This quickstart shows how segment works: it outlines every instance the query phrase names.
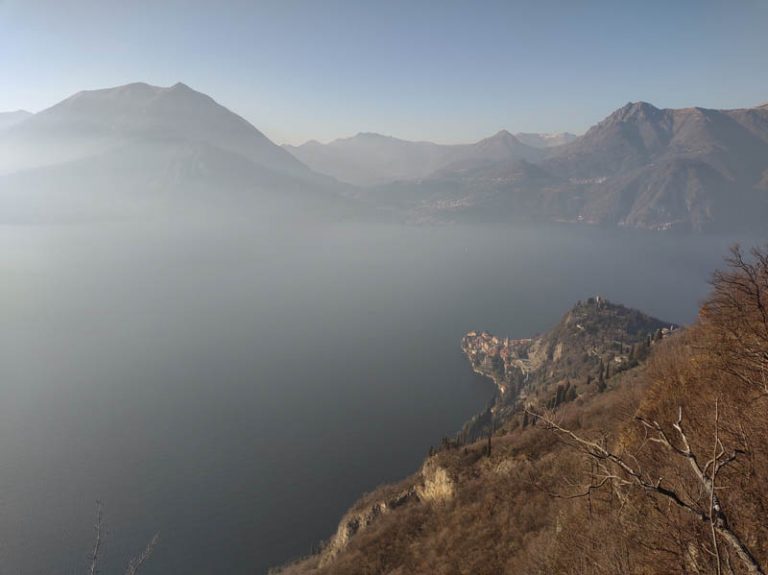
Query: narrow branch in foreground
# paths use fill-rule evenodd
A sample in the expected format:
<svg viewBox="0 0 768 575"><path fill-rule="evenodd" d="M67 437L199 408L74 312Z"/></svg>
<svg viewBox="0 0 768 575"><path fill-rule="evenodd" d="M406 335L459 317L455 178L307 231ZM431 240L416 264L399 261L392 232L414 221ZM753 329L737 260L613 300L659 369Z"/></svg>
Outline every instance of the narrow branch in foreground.
<svg viewBox="0 0 768 575"><path fill-rule="evenodd" d="M155 534L141 554L130 560L128 567L125 572L125 575L136 575L143 564L151 555L159 540L159 534Z"/></svg>
<svg viewBox="0 0 768 575"><path fill-rule="evenodd" d="M102 542L102 506L101 502L97 500L96 522L94 526L95 532L95 543L91 555L91 562L89 570L89 575L95 575L98 573L97 566L98 558Z"/></svg>
<svg viewBox="0 0 768 575"><path fill-rule="evenodd" d="M681 447L672 442L658 422L637 418L646 430L654 432L655 436L648 438L652 441L661 444L677 455L688 460L696 478L711 502L711 508L705 511L693 503L689 502L672 487L662 486L663 478L653 481L644 474L639 464L631 465L623 458L599 443L585 439L558 424L545 416L527 409L524 411L544 423L545 428L565 438L567 444L599 462L610 462L628 477L630 482L646 491L658 494L705 523L710 524L714 529L734 550L750 574L765 575L765 572L743 540L734 532L715 492L714 480L721 469L736 458L743 451L737 450L725 457L723 449L717 452L715 457L706 467L712 466L711 476L706 474L692 450L682 424L682 408L678 408L678 420L672 425L678 435Z"/></svg>

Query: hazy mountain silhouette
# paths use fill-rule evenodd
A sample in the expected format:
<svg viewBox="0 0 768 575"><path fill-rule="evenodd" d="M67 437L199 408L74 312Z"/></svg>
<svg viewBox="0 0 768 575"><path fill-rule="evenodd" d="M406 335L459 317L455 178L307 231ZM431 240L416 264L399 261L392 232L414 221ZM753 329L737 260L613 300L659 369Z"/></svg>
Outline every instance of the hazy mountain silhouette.
<svg viewBox="0 0 768 575"><path fill-rule="evenodd" d="M423 178L451 164L465 162L482 162L540 158L543 154L535 148L523 144L507 131L502 130L493 136L472 144L445 145L428 142L413 142L373 133L361 133L349 138L335 140L327 144L311 141L299 146L283 146L293 155L315 171L333 176L339 180L353 184L367 186L403 180L415 180Z"/></svg>
<svg viewBox="0 0 768 575"><path fill-rule="evenodd" d="M179 83L166 88L136 83L114 88L81 92L39 113L0 114L0 174L0 206L3 214L24 213L27 218L54 208L78 214L106 204L119 213L125 199L147 201L190 198L227 203L229 198L256 199L264 206L288 202L296 214L324 202L350 204L340 196L352 196L419 220L489 220L529 219L567 221L656 229L736 229L763 225L768 217L768 105L736 110L659 109L645 102L628 103L569 143L540 148L530 146L505 130L473 144L451 145L407 141L368 132L326 144L311 142L296 147L275 145L255 127L208 96ZM541 146L567 138L571 135L524 135Z"/></svg>
<svg viewBox="0 0 768 575"><path fill-rule="evenodd" d="M515 137L521 142L529 146L540 148L550 148L566 144L575 140L578 136L574 134L566 132L558 133L514 133Z"/></svg>
<svg viewBox="0 0 768 575"><path fill-rule="evenodd" d="M22 211L25 218L53 209L79 213L92 207L129 199L147 201L180 197L203 198L224 203L235 193L242 198L260 198L273 204L278 200L305 201L308 208L316 200L336 198L335 193L341 186L330 178L314 173L245 120L217 103L211 98L180 83L167 88L136 83L114 88L81 92L3 131L0 135L0 198L7 213Z"/></svg>
<svg viewBox="0 0 768 575"><path fill-rule="evenodd" d="M0 130L3 130L19 123L33 115L29 112L24 110L16 110L18 111L6 112L0 112Z"/></svg>
<svg viewBox="0 0 768 575"><path fill-rule="evenodd" d="M217 103L211 98L180 83L167 88L153 86L143 83L134 83L114 88L80 92L35 115L5 134L3 144L21 146L17 151L0 160L3 171L17 167L14 162L25 164L42 163L54 163L58 160L80 157L95 150L102 152L110 146L141 141L167 141L204 142L228 151L235 152L266 168L285 173L306 175L307 169L289 154L274 144L250 123ZM42 143L52 155L43 154L22 148ZM19 157L29 152L29 158Z"/></svg>
<svg viewBox="0 0 768 575"><path fill-rule="evenodd" d="M656 229L732 229L763 225L768 214L768 106L733 110L711 110L696 108L662 110L643 102L626 104L571 143L549 149L546 157L536 162L535 178L532 167L504 161L477 164L455 163L437 171L418 182L401 182L377 188L372 193L377 200L394 205L406 198L408 210L418 205L418 217L458 219L478 217L544 219Z"/></svg>
<svg viewBox="0 0 768 575"><path fill-rule="evenodd" d="M557 155L542 165L554 174L568 179L583 199L579 215L588 220L604 223L616 223L636 227L662 227L679 226L700 229L711 227L733 227L752 217L756 223L767 214L768 190L761 182L768 168L768 107L731 110L713 110L698 108L660 109L643 102L626 105L592 128L582 137L558 150Z"/></svg>

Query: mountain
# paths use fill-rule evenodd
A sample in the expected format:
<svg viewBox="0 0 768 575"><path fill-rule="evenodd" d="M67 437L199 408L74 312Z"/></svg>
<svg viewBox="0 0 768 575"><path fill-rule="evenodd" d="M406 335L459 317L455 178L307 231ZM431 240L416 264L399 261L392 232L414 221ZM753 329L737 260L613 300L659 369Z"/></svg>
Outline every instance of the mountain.
<svg viewBox="0 0 768 575"><path fill-rule="evenodd" d="M550 148L563 145L573 141L579 136L566 132L558 133L518 133L514 134L519 141L529 146L537 148Z"/></svg>
<svg viewBox="0 0 768 575"><path fill-rule="evenodd" d="M17 110L19 111L7 112L0 112L0 130L3 130L12 126L19 123L33 115L31 113L23 110Z"/></svg>
<svg viewBox="0 0 768 575"><path fill-rule="evenodd" d="M768 210L768 189L761 183L768 169L768 107L731 110L712 110L700 108L660 109L646 103L639 102L626 105L589 130L584 136L558 150L557 155L542 165L552 173L569 179L573 191L582 197L578 216L589 221L647 228L681 227L697 230L716 228L732 228L747 223L760 224Z"/></svg>
<svg viewBox="0 0 768 575"><path fill-rule="evenodd" d="M309 171L301 163L274 144L247 121L222 106L206 95L196 91L181 83L166 88L153 86L143 83L134 83L114 88L80 92L37 114L7 132L0 143L5 153L0 158L0 173L24 167L54 163L79 158L117 145L151 141L206 143L227 151L237 153L264 167L284 173L305 174ZM43 152L35 148L41 144L45 145Z"/></svg>
<svg viewBox="0 0 768 575"><path fill-rule="evenodd" d="M469 163L454 162L417 181L389 183L370 190L370 197L386 206L406 210L415 220L508 219L553 220L660 230L673 229L700 231L760 228L768 217L768 106L736 110L660 109L643 102L627 104L571 142L548 149L542 157L529 159L528 166L506 160Z"/></svg>
<svg viewBox="0 0 768 575"><path fill-rule="evenodd" d="M327 144L311 141L299 146L283 146L292 155L315 171L329 175L347 183L359 185L368 185L402 179L420 178L429 174L445 163L446 147L428 142L413 142L373 133L360 133L352 137L335 140Z"/></svg>
<svg viewBox="0 0 768 575"><path fill-rule="evenodd" d="M542 156L540 151L521 142L507 131L503 130L492 136L472 144L444 145L427 142L413 142L373 133L361 133L349 138L335 140L327 144L311 141L299 146L283 146L295 157L317 172L327 174L347 183L364 186L380 185L398 181L418 180L452 164L460 165L470 162L478 163L522 159L534 159Z"/></svg>
<svg viewBox="0 0 768 575"><path fill-rule="evenodd" d="M265 206L283 202L304 203L311 209L318 201L342 202L336 192L344 188L330 178L316 174L270 140L250 123L205 95L179 83L169 87L157 87L140 82L114 88L80 92L0 133L0 201L3 216L34 220L45 212L55 219L98 210L103 206L113 206L115 214L126 208L125 202L167 200L181 197L208 202L212 205L229 203L228 197L238 196L240 200L257 199Z"/></svg>

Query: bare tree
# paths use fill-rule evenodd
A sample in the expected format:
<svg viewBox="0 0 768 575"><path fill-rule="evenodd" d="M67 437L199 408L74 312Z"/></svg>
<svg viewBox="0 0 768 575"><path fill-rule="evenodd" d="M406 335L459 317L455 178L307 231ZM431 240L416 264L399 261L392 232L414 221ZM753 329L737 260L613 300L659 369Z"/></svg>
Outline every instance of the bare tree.
<svg viewBox="0 0 768 575"><path fill-rule="evenodd" d="M708 333L714 339L714 345L709 346L719 360L719 368L768 395L768 248L750 250L748 258L737 244L731 250L731 256L726 259L728 270L715 272L712 283L713 293L701 309L702 324L712 328Z"/></svg>
<svg viewBox="0 0 768 575"><path fill-rule="evenodd" d="M718 435L717 428L719 413L716 405L715 412L715 436L712 457L702 464L702 460L692 449L683 425L682 408L678 408L678 418L672 426L676 437L672 438L658 422L637 418L645 431L648 440L659 445L688 463L695 480L705 497L707 504L703 507L698 500L688 497L683 490L666 482L663 477L655 478L643 470L638 460L629 454L621 455L610 450L605 439L599 442L586 439L561 426L550 417L530 411L530 415L543 422L545 428L557 434L562 441L586 455L596 463L595 470L586 489L567 497L586 497L595 490L607 485L612 485L623 499L619 489L636 487L667 500L710 527L713 538L718 574L722 563L716 536L721 537L736 554L749 573L765 575L764 570L742 538L733 529L717 493L717 479L719 473L746 451L741 449L726 451Z"/></svg>
<svg viewBox="0 0 768 575"><path fill-rule="evenodd" d="M93 549L90 556L91 560L89 568L89 575L95 575L99 572L97 566L103 542L103 529L102 525L103 511L103 506L101 501L97 500L96 522L94 526L95 532L95 541ZM151 555L159 540L159 534L155 534L140 555L131 559L125 572L125 575L137 575L140 569Z"/></svg>

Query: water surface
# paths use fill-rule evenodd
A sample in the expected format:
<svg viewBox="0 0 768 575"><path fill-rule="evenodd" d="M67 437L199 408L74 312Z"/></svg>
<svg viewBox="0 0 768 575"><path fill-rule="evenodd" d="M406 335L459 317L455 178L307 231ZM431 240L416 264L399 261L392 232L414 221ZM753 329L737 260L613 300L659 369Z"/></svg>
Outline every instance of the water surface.
<svg viewBox="0 0 768 575"><path fill-rule="evenodd" d="M577 300L598 294L674 322L690 323L707 288L707 279L735 237L646 234L565 226L410 227L394 225L255 222L248 217L164 217L145 221L53 226L0 227L0 558L4 573L42 574L84 572L91 541L95 499L103 501L107 534L102 573L116 573L158 531L162 540L145 573L253 573L310 551L312 544L331 534L340 515L362 492L415 471L431 443L454 431L491 398L492 388L472 375L459 352L459 339L475 327L522 338L547 329Z"/></svg>

